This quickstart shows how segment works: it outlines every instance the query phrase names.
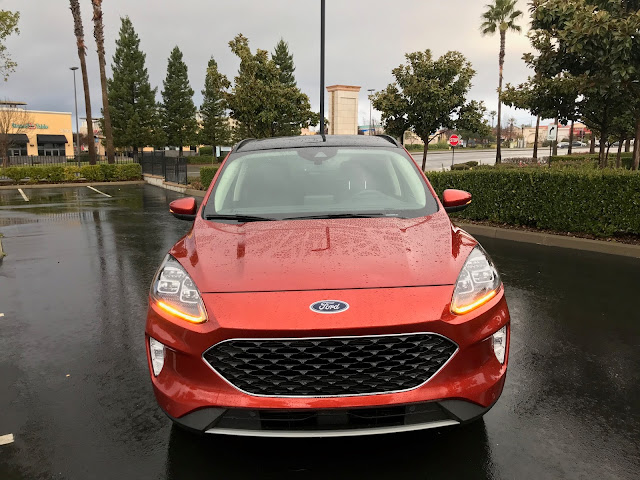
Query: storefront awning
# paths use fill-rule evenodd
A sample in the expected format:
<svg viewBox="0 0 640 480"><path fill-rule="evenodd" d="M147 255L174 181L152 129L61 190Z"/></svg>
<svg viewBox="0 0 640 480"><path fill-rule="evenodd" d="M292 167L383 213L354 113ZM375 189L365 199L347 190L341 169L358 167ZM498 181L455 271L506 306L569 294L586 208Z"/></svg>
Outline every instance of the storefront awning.
<svg viewBox="0 0 640 480"><path fill-rule="evenodd" d="M39 135L41 134L37 135L37 140L38 144L49 143L59 144L62 143L68 143L67 139L65 135Z"/></svg>
<svg viewBox="0 0 640 480"><path fill-rule="evenodd" d="M26 134L8 134L9 143L12 145L25 145L29 142L28 138Z"/></svg>

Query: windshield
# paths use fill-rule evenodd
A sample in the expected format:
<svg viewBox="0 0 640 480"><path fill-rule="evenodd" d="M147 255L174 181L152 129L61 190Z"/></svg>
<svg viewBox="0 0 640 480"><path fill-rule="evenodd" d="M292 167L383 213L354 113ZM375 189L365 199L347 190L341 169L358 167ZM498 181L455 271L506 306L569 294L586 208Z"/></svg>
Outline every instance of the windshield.
<svg viewBox="0 0 640 480"><path fill-rule="evenodd" d="M234 154L230 157L218 179L204 211L204 218L229 220L233 215L244 221L258 220L362 216L389 216L412 218L429 215L438 211L437 203L412 161L399 149L320 147L261 151Z"/></svg>

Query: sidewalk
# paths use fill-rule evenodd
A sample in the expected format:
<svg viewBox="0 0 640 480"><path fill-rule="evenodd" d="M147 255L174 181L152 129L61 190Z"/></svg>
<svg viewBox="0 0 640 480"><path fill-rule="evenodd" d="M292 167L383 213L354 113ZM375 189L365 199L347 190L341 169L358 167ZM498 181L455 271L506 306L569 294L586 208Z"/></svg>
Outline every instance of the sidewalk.
<svg viewBox="0 0 640 480"><path fill-rule="evenodd" d="M636 258L640 258L640 245L636 245L620 243L614 241L594 240L546 233L496 227L459 222L456 221L455 224L469 233L473 235L519 242L528 243L560 248L567 248L629 257Z"/></svg>

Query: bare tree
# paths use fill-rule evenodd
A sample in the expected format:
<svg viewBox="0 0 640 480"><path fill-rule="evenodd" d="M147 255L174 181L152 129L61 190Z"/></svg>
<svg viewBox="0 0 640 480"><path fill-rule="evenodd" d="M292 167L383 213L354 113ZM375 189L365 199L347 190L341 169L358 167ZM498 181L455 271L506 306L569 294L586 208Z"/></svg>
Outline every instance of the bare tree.
<svg viewBox="0 0 640 480"><path fill-rule="evenodd" d="M84 38L84 31L81 16L79 0L70 0L70 7L74 21L74 31L77 41L77 46L81 69L83 80L83 84L86 110L87 132L93 132L93 124L91 110L91 104L88 77L86 63L86 48ZM89 150L89 164L96 164L96 150L94 142L90 142L88 146Z"/></svg>
<svg viewBox="0 0 640 480"><path fill-rule="evenodd" d="M32 117L26 110L14 105L9 104L9 102L4 102L0 107L0 157L2 160L2 167L6 168L9 164L8 151L10 147L18 145L15 141L15 135L25 134L32 122Z"/></svg>
<svg viewBox="0 0 640 480"><path fill-rule="evenodd" d="M102 7L101 9L102 0L92 0L93 8L94 36L96 41L99 64L102 93L103 111L103 119L104 133L106 141L106 152L109 163L115 163L113 135L109 107L109 103L107 89L107 81L105 69L104 29L103 20Z"/></svg>

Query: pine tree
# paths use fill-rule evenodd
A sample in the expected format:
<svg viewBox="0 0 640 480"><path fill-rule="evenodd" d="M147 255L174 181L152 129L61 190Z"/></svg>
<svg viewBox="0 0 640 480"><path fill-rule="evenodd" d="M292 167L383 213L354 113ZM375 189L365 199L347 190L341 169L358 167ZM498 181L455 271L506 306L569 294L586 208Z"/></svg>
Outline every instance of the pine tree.
<svg viewBox="0 0 640 480"><path fill-rule="evenodd" d="M132 23L128 17L123 17L121 21L121 26L112 65L113 78L108 80L108 98L115 147L132 147L135 153L140 147L149 146L159 146L163 144L163 134L160 127L160 122L156 100L157 88L151 88L148 74L145 64L146 56L140 49L140 40L133 27Z"/></svg>
<svg viewBox="0 0 640 480"><path fill-rule="evenodd" d="M183 54L176 45L172 51L168 60L167 74L163 84L164 89L162 93L163 100L162 115L163 128L169 145L179 147L180 155L184 146L196 142L198 125L196 118L196 108L193 102L193 90L189 84L187 67L183 60Z"/></svg>
<svg viewBox="0 0 640 480"><path fill-rule="evenodd" d="M311 112L309 98L296 86L284 84L280 78L281 71L276 63L265 50L258 49L255 54L251 52L248 39L239 33L229 44L232 52L240 58L240 67L232 89L227 95L228 107L232 118L240 122L236 130L243 135L258 138L281 136L299 135L302 127L306 127L318 117Z"/></svg>
<svg viewBox="0 0 640 480"><path fill-rule="evenodd" d="M295 70L293 56L288 49L288 44L282 38L276 46L274 51L272 57L280 72L280 81L283 85L294 87L296 86L296 82L294 74Z"/></svg>
<svg viewBox="0 0 640 480"><path fill-rule="evenodd" d="M225 92L231 85L227 77L219 72L217 64L213 57L209 61L205 81L205 87L201 92L203 96L203 102L200 108L200 112L202 119L202 127L200 133L200 143L212 146L215 156L216 147L228 144L231 140L231 130L225 113L226 107Z"/></svg>

